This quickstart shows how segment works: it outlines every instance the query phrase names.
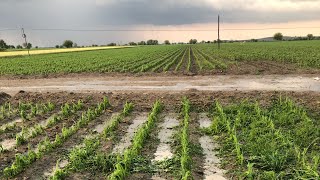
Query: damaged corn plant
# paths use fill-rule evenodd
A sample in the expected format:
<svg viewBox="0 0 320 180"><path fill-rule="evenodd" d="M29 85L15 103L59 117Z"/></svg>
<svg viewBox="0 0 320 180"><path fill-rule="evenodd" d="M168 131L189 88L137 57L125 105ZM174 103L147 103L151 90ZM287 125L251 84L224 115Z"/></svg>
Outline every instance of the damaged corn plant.
<svg viewBox="0 0 320 180"><path fill-rule="evenodd" d="M263 107L256 103L251 103L244 101L239 104L234 104L226 106L222 106L218 101L213 106L211 113L213 120L209 131L214 135L219 137L218 139L221 146L220 151L225 164L231 166L228 173L230 177L238 177L241 179L320 179L320 123L318 119L314 119L306 110L287 98L280 97L272 101L271 105Z"/></svg>

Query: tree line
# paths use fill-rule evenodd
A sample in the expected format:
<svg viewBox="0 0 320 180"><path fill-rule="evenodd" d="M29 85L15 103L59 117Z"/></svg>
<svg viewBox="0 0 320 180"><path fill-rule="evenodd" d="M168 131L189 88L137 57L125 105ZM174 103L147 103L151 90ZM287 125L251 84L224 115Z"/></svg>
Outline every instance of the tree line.
<svg viewBox="0 0 320 180"><path fill-rule="evenodd" d="M2 39L0 39L0 51L4 51L8 49L21 49L25 48L30 49L32 48L32 44L30 43L23 43L21 47L21 45L13 46L15 45L9 45Z"/></svg>
<svg viewBox="0 0 320 180"><path fill-rule="evenodd" d="M320 40L320 36L317 37L312 34L307 34L307 36L303 37L291 37L287 38L280 32L274 34L273 39L279 41L286 40L290 41L305 40ZM24 43L21 45L13 46L15 45L9 45L2 39L0 39L0 51L4 51L8 49L24 49L22 48L31 49L33 44L29 43ZM130 42L127 44L123 44L126 45L134 46L141 45L158 45L160 44L158 40L150 39L146 41L134 42ZM76 42L75 44L72 40L65 40L61 45L57 45L54 47L59 48L75 48L79 47ZM203 43L201 44L208 43L217 43L217 40L211 41L204 41L198 42L198 40L196 39L190 39L188 43L186 44L192 44ZM163 44L167 45L176 44L185 44L187 43L180 42L176 43L172 43L168 40L165 40ZM120 44L118 44L113 42L111 43L106 44L106 46L116 46ZM229 42L239 42L237 41L220 40L220 42L226 43ZM257 42L260 40L256 39L250 39L252 40L247 40L253 42ZM93 44L92 43L91 47L96 47L99 45ZM35 46L36 49L39 46ZM83 47L85 46L80 46Z"/></svg>
<svg viewBox="0 0 320 180"><path fill-rule="evenodd" d="M280 32L276 33L275 33L273 37L274 40L280 41L285 40L290 40L288 41L293 40L313 40L317 39L320 40L320 37L316 37L312 34L307 34L307 36L303 37L299 36L301 37L291 37L287 39L285 39L283 34Z"/></svg>

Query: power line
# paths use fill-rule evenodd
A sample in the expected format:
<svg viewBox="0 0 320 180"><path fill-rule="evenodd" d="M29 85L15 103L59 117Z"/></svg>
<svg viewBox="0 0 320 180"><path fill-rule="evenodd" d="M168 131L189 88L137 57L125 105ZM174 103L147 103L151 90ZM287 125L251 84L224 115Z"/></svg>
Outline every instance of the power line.
<svg viewBox="0 0 320 180"><path fill-rule="evenodd" d="M10 31L19 30L21 29L15 28L3 28L5 29L0 29L0 31Z"/></svg>
<svg viewBox="0 0 320 180"><path fill-rule="evenodd" d="M217 29L71 29L41 28L32 28L26 30L33 31L54 31L75 32L155 32L153 31L162 32L208 32L217 31ZM221 28L220 31L249 31L268 30L281 30L288 29L286 30L295 29L320 29L320 25L319 27L279 27L259 28ZM3 29L0 29L0 31L6 31L21 30L18 28L7 28Z"/></svg>

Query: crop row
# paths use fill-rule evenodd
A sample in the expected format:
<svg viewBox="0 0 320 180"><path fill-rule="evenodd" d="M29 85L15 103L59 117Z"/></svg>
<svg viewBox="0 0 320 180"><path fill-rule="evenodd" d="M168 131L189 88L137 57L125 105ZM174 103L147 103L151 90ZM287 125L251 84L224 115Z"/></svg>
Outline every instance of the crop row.
<svg viewBox="0 0 320 180"><path fill-rule="evenodd" d="M284 98L279 98L270 108L266 109L260 107L257 103L255 104L244 102L239 105L232 105L223 107L217 102L213 113L213 123L210 128L213 134L220 136L220 142L225 160L230 163L234 163L235 168L231 172L234 176L251 179L318 179L320 174L320 145L320 136L319 123L308 116L306 110L294 104L291 100Z"/></svg>
<svg viewBox="0 0 320 180"><path fill-rule="evenodd" d="M98 104L96 108L92 110L90 108L84 113L82 115L75 124L68 128L62 128L61 134L57 134L55 139L52 143L48 138L46 138L38 144L36 149L34 150L29 150L24 154L17 154L14 161L10 167L5 168L3 172L5 176L10 177L12 177L18 174L38 159L40 159L44 155L49 152L62 145L70 136L74 134L81 128L85 126L91 121L102 114L105 109L110 105L107 99L104 99L104 101Z"/></svg>
<svg viewBox="0 0 320 180"><path fill-rule="evenodd" d="M50 177L52 179L68 179L79 173L89 172L90 175L100 178L117 179L125 179L138 174L147 174L151 176L156 173L169 179L189 179L208 178L205 173L201 175L200 171L209 167L203 167L209 154L204 154L202 148L197 146L195 142L201 139L198 135L203 137L207 135L220 145L219 150L222 161L221 166L228 170L225 176L240 179L318 179L320 170L320 123L316 120L317 116L297 105L290 99L280 97L267 106L245 101L240 103L225 105L215 102L209 110L209 115L212 119L210 127L205 129L197 129L195 120L200 120L202 116L191 108L192 104L187 98L182 99L180 115L176 113L165 119L175 118L180 121L180 125L170 126L170 130L173 134L172 141L166 141L170 146L169 150L173 155L156 163L153 158L156 150L153 146L160 147L160 143L155 139L162 128L167 131L160 123L169 123L161 119L168 116L167 112L162 113L164 107L158 100L154 103L148 115L140 116L146 120L134 130L134 135L129 139L130 144L123 153L113 151L119 142L119 138L126 137L123 133L130 123L134 124L136 115L142 112L133 112L134 107L133 103L126 103L120 112L110 112L111 105L106 98L94 107L82 112L82 116L74 121L70 127L63 127L61 131L57 131L51 139L43 134L45 139L36 144L35 148L31 148L20 154L12 154L13 160L2 172L1 178L17 178L38 161L44 161L44 156L51 156L53 152L65 147L71 139L83 134L79 129L92 128L99 121L103 120L103 130L95 132L85 133L87 137L79 138L80 142L75 142L68 146L66 157L55 157L54 163L58 159L56 167ZM62 105L58 114L63 119L70 119L72 115L83 109L83 104L81 100L77 103ZM60 163L63 158L68 162L65 166L60 167ZM210 166L212 172L217 169ZM101 116L104 114L112 116Z"/></svg>
<svg viewBox="0 0 320 180"><path fill-rule="evenodd" d="M190 72L191 69L199 69L199 73L216 69L224 70L228 67L230 63L235 64L240 61L274 61L288 63L292 63L302 67L307 67L320 68L320 56L319 41L301 41L299 42L246 43L232 43L224 44L219 51L215 44L183 45L159 46L149 46L132 48L101 50L97 51L77 52L57 54L36 55L29 57L26 56L20 57L0 58L0 75L33 75L46 74L69 73L96 72L104 73L113 72L125 73L158 72L168 71L172 65L174 70ZM181 66L185 63L187 65ZM190 67L195 65L197 67Z"/></svg>

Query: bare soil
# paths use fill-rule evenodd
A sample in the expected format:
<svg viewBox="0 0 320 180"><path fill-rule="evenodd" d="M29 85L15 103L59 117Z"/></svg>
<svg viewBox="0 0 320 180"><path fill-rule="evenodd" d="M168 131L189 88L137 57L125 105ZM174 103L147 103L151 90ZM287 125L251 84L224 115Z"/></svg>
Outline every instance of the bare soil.
<svg viewBox="0 0 320 180"><path fill-rule="evenodd" d="M175 76L169 77L165 76L151 77L146 76L136 77L114 77L106 76L102 77L90 76L83 77L85 76L63 78L41 79L32 79L12 80L8 79L4 80L0 80L1 85L0 90L13 96L17 93L21 91L45 93L48 92L59 92L64 91L76 93L89 93L112 92L138 92L142 93L151 92L181 92L190 90L207 91L291 91L311 91L320 92L320 82L317 78L320 74L306 74L304 75L235 75L227 76L223 75L215 76Z"/></svg>
<svg viewBox="0 0 320 180"><path fill-rule="evenodd" d="M108 97L113 107L114 111L120 111L124 103L128 101L135 104L135 111L144 112L149 112L153 104L156 100L160 100L164 104L167 111L174 112L179 112L179 108L181 104L181 99L185 97L189 98L192 104L199 109L205 110L211 106L217 100L223 104L238 103L243 100L258 101L261 105L266 106L270 104L274 99L280 96L286 96L293 99L295 102L312 110L320 110L320 92L311 92L307 91L301 92L288 91L284 92L280 91L249 91L245 92L237 91L204 91L191 90L183 92L143 92L145 93L137 92L119 92L111 93L113 92L93 93L72 93L68 92L48 93L44 93L20 92L10 99L10 102L17 103L21 100L34 102L49 101L56 103L70 101L78 101L78 99L83 99L85 103L99 102L103 100L103 97Z"/></svg>
<svg viewBox="0 0 320 180"><path fill-rule="evenodd" d="M9 99L11 98L11 96L3 92L0 92L0 105L1 105Z"/></svg>

